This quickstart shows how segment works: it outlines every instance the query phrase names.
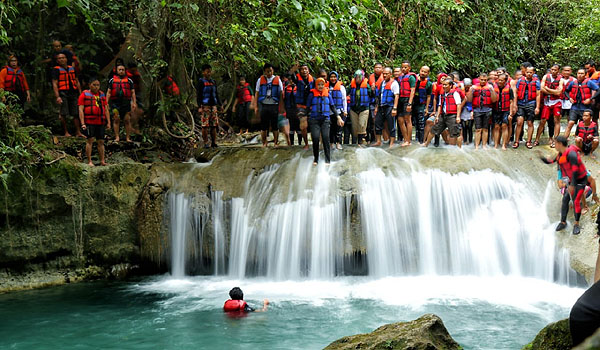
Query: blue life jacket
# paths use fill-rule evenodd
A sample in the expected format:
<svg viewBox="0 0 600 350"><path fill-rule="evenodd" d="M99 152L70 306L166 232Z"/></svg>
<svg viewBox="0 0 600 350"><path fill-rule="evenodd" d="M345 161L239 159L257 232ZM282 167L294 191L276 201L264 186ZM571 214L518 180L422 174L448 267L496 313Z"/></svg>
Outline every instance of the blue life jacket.
<svg viewBox="0 0 600 350"><path fill-rule="evenodd" d="M297 90L296 86L287 85L284 89L284 102L286 110L292 110L296 108L296 102L295 95Z"/></svg>
<svg viewBox="0 0 600 350"><path fill-rule="evenodd" d="M419 99L419 102L421 105L425 103L427 99L427 92L426 87L429 82L429 78L425 78L427 79L423 81L424 80L417 79L417 83Z"/></svg>
<svg viewBox="0 0 600 350"><path fill-rule="evenodd" d="M332 88L330 85L329 90L332 98L336 109L341 110L343 110L343 97L341 92L341 88L342 84L339 80Z"/></svg>
<svg viewBox="0 0 600 350"><path fill-rule="evenodd" d="M391 87L394 82L394 79L390 79L386 84L384 80L380 86L380 90L381 89L381 85L385 84L381 93L381 97L380 106L392 106L393 108L395 97L395 95L392 90Z"/></svg>
<svg viewBox="0 0 600 350"><path fill-rule="evenodd" d="M279 85L280 80L278 76L275 76L271 82L272 83L267 83L267 79L264 75L260 77L259 90L258 98L258 102L262 102L267 96L269 90L271 90L271 97L275 102L279 102L280 97L281 93Z"/></svg>
<svg viewBox="0 0 600 350"><path fill-rule="evenodd" d="M310 91L315 88L313 77L309 74L307 78L307 82L303 80L301 76L297 73L296 80L297 80L296 84L297 88L295 96L296 102L299 106L306 107L306 100Z"/></svg>
<svg viewBox="0 0 600 350"><path fill-rule="evenodd" d="M202 104L205 105L216 105L217 103L217 95L216 84L214 80L212 79L208 79L200 78L200 83L201 81L204 85L202 99Z"/></svg>
<svg viewBox="0 0 600 350"><path fill-rule="evenodd" d="M359 88L360 92L360 99L357 105L356 96L356 90L357 88L355 80L353 79L350 86L350 103L349 107L359 106L364 107L369 107L370 101L371 103L368 93L368 83L367 79L363 78Z"/></svg>
<svg viewBox="0 0 600 350"><path fill-rule="evenodd" d="M331 107L329 95L329 91L325 88L321 93L316 89L311 89L312 97L311 104L310 117L314 119L329 119L331 112Z"/></svg>

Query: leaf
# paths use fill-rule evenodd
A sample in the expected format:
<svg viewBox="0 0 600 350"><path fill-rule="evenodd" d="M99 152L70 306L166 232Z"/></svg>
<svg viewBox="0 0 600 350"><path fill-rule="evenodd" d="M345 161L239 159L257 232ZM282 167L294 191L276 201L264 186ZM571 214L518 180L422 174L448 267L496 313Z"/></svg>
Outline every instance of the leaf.
<svg viewBox="0 0 600 350"><path fill-rule="evenodd" d="M302 7L301 3L297 0L292 0L292 3L298 11L302 11Z"/></svg>
<svg viewBox="0 0 600 350"><path fill-rule="evenodd" d="M264 31L262 32L264 33L262 33L266 40L270 42L272 41L272 35L270 31L266 30Z"/></svg>
<svg viewBox="0 0 600 350"><path fill-rule="evenodd" d="M68 0L57 0L57 7L60 8L67 7L68 5Z"/></svg>
<svg viewBox="0 0 600 350"><path fill-rule="evenodd" d="M358 14L358 10L356 6L352 6L350 9L350 13L354 16L356 16Z"/></svg>

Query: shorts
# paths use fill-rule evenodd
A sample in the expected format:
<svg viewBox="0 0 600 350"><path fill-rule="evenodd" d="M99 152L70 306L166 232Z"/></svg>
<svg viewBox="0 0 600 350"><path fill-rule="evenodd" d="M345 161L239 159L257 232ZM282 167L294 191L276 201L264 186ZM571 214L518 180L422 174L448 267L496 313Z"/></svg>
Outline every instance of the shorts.
<svg viewBox="0 0 600 350"><path fill-rule="evenodd" d="M120 118L124 118L131 110L131 101L127 100L123 100L125 101L111 101L110 106L111 114L115 115L115 109L118 113Z"/></svg>
<svg viewBox="0 0 600 350"><path fill-rule="evenodd" d="M215 106L202 106L202 109L200 115L201 123L201 127L217 127L218 125L218 120L217 107Z"/></svg>
<svg viewBox="0 0 600 350"><path fill-rule="evenodd" d="M535 105L527 105L525 106L518 106L517 117L523 117L525 121L529 122L533 122L535 117Z"/></svg>
<svg viewBox="0 0 600 350"><path fill-rule="evenodd" d="M570 110L572 109L562 109L561 112L561 118L568 118L570 113Z"/></svg>
<svg viewBox="0 0 600 350"><path fill-rule="evenodd" d="M475 129L487 129L488 126L492 115L492 111L488 111L490 112L475 112L473 113L474 117Z"/></svg>
<svg viewBox="0 0 600 350"><path fill-rule="evenodd" d="M274 105L266 104L260 104L260 123L261 131L269 131L270 128L273 131L277 131L278 127L279 105L275 104Z"/></svg>
<svg viewBox="0 0 600 350"><path fill-rule="evenodd" d="M573 109L573 107L570 111L569 116L569 121L577 122L578 120L582 120L583 112L584 110Z"/></svg>
<svg viewBox="0 0 600 350"><path fill-rule="evenodd" d="M562 109L562 104L563 103L559 102L551 106L548 106L544 105L542 110L541 117L542 120L547 120L551 117L549 116L557 117L561 115Z"/></svg>
<svg viewBox="0 0 600 350"><path fill-rule="evenodd" d="M457 125L456 120L456 114L444 114L440 116L438 122L432 128L432 132L437 136L441 135L442 132L447 128L450 134L450 138L457 138L460 134L460 130Z"/></svg>
<svg viewBox="0 0 600 350"><path fill-rule="evenodd" d="M59 91L59 96L62 100L62 104L60 106L60 115L64 117L68 116L72 116L78 118L79 114L78 109L78 91Z"/></svg>
<svg viewBox="0 0 600 350"><path fill-rule="evenodd" d="M86 128L83 132L86 136L89 139L94 138L99 141L104 140L105 132L105 126L103 125L90 125L86 124Z"/></svg>
<svg viewBox="0 0 600 350"><path fill-rule="evenodd" d="M493 114L493 120L496 125L508 124L508 118L510 114L510 112L508 111L494 111Z"/></svg>
<svg viewBox="0 0 600 350"><path fill-rule="evenodd" d="M427 119L426 121L429 122L435 122L435 115L430 115Z"/></svg>
<svg viewBox="0 0 600 350"><path fill-rule="evenodd" d="M586 155L587 155L591 152L593 143L591 142L587 142L589 143L582 143L582 147L581 151Z"/></svg>
<svg viewBox="0 0 600 350"><path fill-rule="evenodd" d="M402 117L406 115L408 115L412 112L407 112L408 103L409 99L408 97L400 97L398 100L397 111L397 115L398 117Z"/></svg>

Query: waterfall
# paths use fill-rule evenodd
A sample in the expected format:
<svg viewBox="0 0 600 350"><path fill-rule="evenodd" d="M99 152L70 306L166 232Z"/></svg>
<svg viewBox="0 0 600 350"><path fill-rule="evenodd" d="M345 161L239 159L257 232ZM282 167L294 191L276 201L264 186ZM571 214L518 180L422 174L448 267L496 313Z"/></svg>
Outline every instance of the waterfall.
<svg viewBox="0 0 600 350"><path fill-rule="evenodd" d="M569 265L568 253L557 246L553 229L545 210L549 187L543 196L532 193L527 186L505 175L490 170L451 174L435 169L420 168L414 161L399 161L376 165L371 151L358 150L355 159L340 161L329 166L321 165L314 167L311 159L299 157L248 176L243 196L224 201L221 192L212 192L210 234L195 229L196 243L206 247L204 235L211 238L212 273L219 275L227 274L233 278L263 276L278 280L309 278L314 279L327 279L346 274L355 254L366 255L366 271L372 277L423 275L525 276L564 283L575 283L577 276ZM186 249L180 247L180 235L195 225L185 224L199 209L190 209L190 200L181 194L169 194L169 205L171 216L170 232L172 239L172 274L176 275L185 269L181 254L186 255Z"/></svg>

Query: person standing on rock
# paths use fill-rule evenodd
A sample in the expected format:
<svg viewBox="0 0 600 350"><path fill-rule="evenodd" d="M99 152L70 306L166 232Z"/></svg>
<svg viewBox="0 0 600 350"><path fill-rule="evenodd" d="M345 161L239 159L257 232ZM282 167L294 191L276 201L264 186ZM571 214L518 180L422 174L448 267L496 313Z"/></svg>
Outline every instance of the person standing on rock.
<svg viewBox="0 0 600 350"><path fill-rule="evenodd" d="M8 58L8 65L0 70L0 89L10 92L16 95L22 107L24 108L25 102L30 102L31 100L29 88L25 75L19 66L17 57L11 54Z"/></svg>
<svg viewBox="0 0 600 350"><path fill-rule="evenodd" d="M310 114L309 123L313 145L313 151L314 161L313 165L317 165L319 158L319 140L322 139L325 156L326 165L330 163L330 142L329 138L330 128L330 115L335 115L334 120L341 121L341 118L338 114L334 103L329 91L325 86L325 80L321 78L316 80L316 88L310 91L307 101L307 109Z"/></svg>
<svg viewBox="0 0 600 350"><path fill-rule="evenodd" d="M376 142L371 146L378 147L382 144L381 139L384 127L384 122L387 121L390 133L390 141L389 146L390 148L394 147L396 131L395 126L395 119L397 115L400 90L398 82L392 77L392 70L390 67L386 67L383 71L383 81L378 89L377 106L374 112L375 114L375 126Z"/></svg>
<svg viewBox="0 0 600 350"><path fill-rule="evenodd" d="M90 80L90 89L85 91L80 95L78 100L79 112L79 118L82 128L87 135L86 152L87 159L90 166L94 166L91 157L92 149L94 140L96 139L101 166L106 165L104 144L105 126L110 126L110 114L108 110L107 99L104 93L100 89L100 81L95 77Z"/></svg>
<svg viewBox="0 0 600 350"><path fill-rule="evenodd" d="M273 134L275 148L279 145L278 115L284 114L283 99L284 101L284 90L282 82L279 76L274 75L274 69L271 64L266 63L263 68L263 75L257 80L255 93L254 104L253 108L256 114L260 115L261 134L262 142L262 147L266 147L268 142L269 127Z"/></svg>
<svg viewBox="0 0 600 350"><path fill-rule="evenodd" d="M75 136L81 137L85 137L80 130L80 122L78 117L77 100L78 97L81 92L80 84L73 67L67 64L67 56L63 53L57 53L57 59L58 65L52 70L52 84L56 101L60 108L59 114L59 118L62 124L65 138L71 136L68 132L66 118L72 115L75 126Z"/></svg>
<svg viewBox="0 0 600 350"><path fill-rule="evenodd" d="M331 124L330 135L330 140L332 144L336 149L341 150L343 138L342 134L343 130L343 127L347 117L347 109L346 90L343 84L339 79L339 74L335 71L331 71L328 77L328 81L326 85L329 88L329 92L335 104L337 112L342 118L341 122Z"/></svg>
<svg viewBox="0 0 600 350"><path fill-rule="evenodd" d="M295 98L297 109L297 114L299 121L299 125L303 140L304 140L304 150L308 150L309 147L308 142L308 115L309 111L307 108L307 99L310 92L316 86L307 64L303 64L301 65L295 65L290 69L292 74L298 69L298 73L292 75L292 79L296 87Z"/></svg>
<svg viewBox="0 0 600 350"><path fill-rule="evenodd" d="M438 136L442 134L447 128L449 132L449 143L452 145L456 144L457 139L460 135L460 128L457 126L460 125L460 116L466 101L465 97L460 93L458 88L454 88L454 83L451 78L446 78L442 84L444 90L440 97L437 112L432 130L423 146L427 147L435 135Z"/></svg>
<svg viewBox="0 0 600 350"><path fill-rule="evenodd" d="M517 113L517 123L513 148L519 148L519 138L523 130L524 133L524 122L527 121L528 131L528 135L526 145L529 149L533 148L532 141L534 126L533 124L535 115L539 114L539 111L541 96L540 92L541 88L540 82L535 76L535 68L530 66L526 68L525 75L520 78L516 83L515 86L517 93L517 104L518 108Z"/></svg>
<svg viewBox="0 0 600 350"><path fill-rule="evenodd" d="M210 128L210 132L212 141L210 147L216 148L217 146L216 142L218 123L218 111L221 107L221 103L217 89L216 82L211 78L212 72L212 67L205 63L202 67L202 78L199 79L197 90L197 97L198 111L201 120L202 136L204 144L204 148L209 148L208 139L208 131Z"/></svg>
<svg viewBox="0 0 600 350"><path fill-rule="evenodd" d="M120 141L120 120L124 120L124 125L126 137L126 142L131 142L130 136L132 132L131 121L131 113L136 110L137 106L135 86L133 80L127 76L126 69L124 64L121 64L116 67L117 71L117 75L113 76L108 83L108 87L107 98L110 102L110 106L113 112L114 129L115 139L116 143Z"/></svg>
<svg viewBox="0 0 600 350"><path fill-rule="evenodd" d="M588 173L584 164L579 155L579 150L575 145L568 146L568 139L562 135L556 138L556 150L560 153L557 157L553 159L545 157L540 158L547 164L557 162L560 170L563 177L563 181L568 187L567 191L564 191L561 208L561 222L556 226L556 231L560 231L566 228L566 220L569 209L570 200L573 200L573 205L575 213L575 222L573 228L573 235L577 235L581 232L580 225L580 220L582 209L581 201L584 194L585 187L588 181L587 177Z"/></svg>
<svg viewBox="0 0 600 350"><path fill-rule="evenodd" d="M367 128L369 116L370 100L372 93L371 87L366 79L362 70L358 70L354 73L354 77L351 82L349 91L350 103L349 105L353 136L356 139L359 146L363 144L367 137Z"/></svg>

